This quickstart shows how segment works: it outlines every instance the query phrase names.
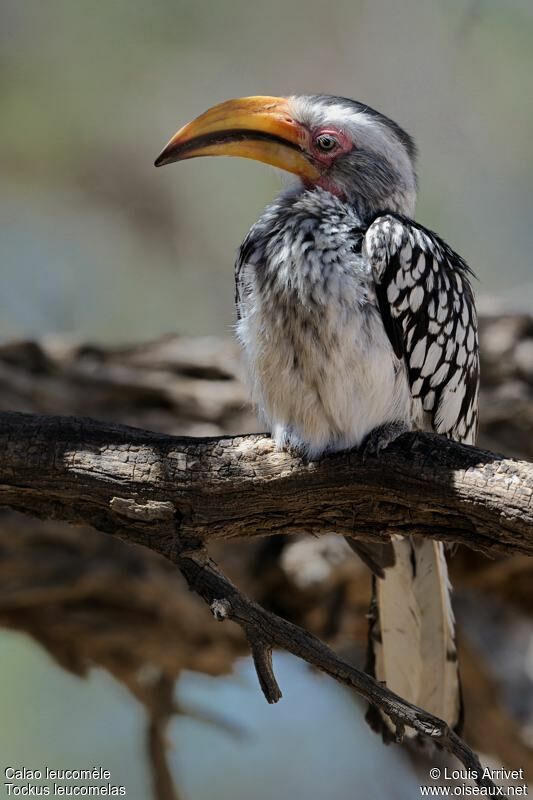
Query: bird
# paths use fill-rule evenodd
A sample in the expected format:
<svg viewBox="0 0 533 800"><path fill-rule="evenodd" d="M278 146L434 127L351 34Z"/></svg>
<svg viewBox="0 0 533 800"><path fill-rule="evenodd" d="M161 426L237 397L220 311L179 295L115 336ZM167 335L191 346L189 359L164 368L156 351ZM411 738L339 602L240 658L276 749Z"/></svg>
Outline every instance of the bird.
<svg viewBox="0 0 533 800"><path fill-rule="evenodd" d="M439 236L413 219L417 192L416 147L413 138L392 119L364 103L340 96L319 95L255 96L223 101L178 130L157 158L156 167L201 156L237 156L261 161L290 173L294 180L262 213L240 246L235 267L237 334L247 362L253 399L277 446L310 460L351 448L362 448L366 458L379 458L381 451L407 431L432 432L465 444L475 443L478 423L479 355L476 311L469 265ZM448 567L443 544L428 537L409 535L408 530L381 543L351 542L374 574L367 665L374 677L404 699L444 720L452 729L459 730L463 718ZM392 738L391 722L374 709L366 716L374 727Z"/></svg>

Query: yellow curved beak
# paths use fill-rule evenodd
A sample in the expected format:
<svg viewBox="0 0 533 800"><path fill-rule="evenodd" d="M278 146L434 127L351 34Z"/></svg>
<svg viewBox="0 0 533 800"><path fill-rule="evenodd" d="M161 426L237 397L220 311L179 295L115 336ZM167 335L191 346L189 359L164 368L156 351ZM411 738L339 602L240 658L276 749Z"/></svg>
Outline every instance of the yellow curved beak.
<svg viewBox="0 0 533 800"><path fill-rule="evenodd" d="M303 150L303 132L301 127L290 118L288 99L268 96L254 96L226 101L213 107L180 129L172 138L155 161L157 167L177 161L204 156L237 156L256 160L278 167L295 174L305 180L317 180L319 173Z"/></svg>

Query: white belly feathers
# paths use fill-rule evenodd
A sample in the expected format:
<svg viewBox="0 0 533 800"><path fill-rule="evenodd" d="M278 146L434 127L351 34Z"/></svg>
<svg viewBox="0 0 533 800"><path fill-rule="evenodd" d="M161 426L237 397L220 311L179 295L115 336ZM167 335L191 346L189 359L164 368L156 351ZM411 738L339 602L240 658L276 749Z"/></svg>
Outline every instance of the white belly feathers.
<svg viewBox="0 0 533 800"><path fill-rule="evenodd" d="M349 235L355 220L339 214L339 207L347 208L333 197L334 211L328 218L299 217L297 230L288 231L280 224L268 240L261 238L261 225L267 222L272 232L275 207L271 207L253 230L243 248L237 277L240 318L236 330L246 354L255 402L278 443L304 449L310 457L318 457L322 452L359 446L370 431L388 422L402 421L411 424L411 398L404 364L396 358L382 322L375 298L372 277L360 254L352 245L357 239ZM295 215L291 212L290 219L294 226Z"/></svg>

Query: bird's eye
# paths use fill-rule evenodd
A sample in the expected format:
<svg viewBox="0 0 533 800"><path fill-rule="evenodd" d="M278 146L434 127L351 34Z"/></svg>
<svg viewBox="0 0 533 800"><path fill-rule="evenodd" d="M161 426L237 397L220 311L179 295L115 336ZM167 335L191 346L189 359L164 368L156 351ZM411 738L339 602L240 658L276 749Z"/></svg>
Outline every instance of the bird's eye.
<svg viewBox="0 0 533 800"><path fill-rule="evenodd" d="M323 152L328 153L334 151L338 146L338 142L336 138L330 134L324 133L319 135L315 138L314 143L317 148Z"/></svg>

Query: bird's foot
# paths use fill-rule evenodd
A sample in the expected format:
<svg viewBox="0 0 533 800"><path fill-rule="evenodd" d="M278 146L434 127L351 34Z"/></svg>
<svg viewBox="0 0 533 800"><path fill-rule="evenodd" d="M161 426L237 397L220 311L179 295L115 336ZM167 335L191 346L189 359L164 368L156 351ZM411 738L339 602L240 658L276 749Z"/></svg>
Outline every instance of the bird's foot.
<svg viewBox="0 0 533 800"><path fill-rule="evenodd" d="M295 458L299 459L305 463L309 461L306 449L302 444L289 441L284 444L282 449L290 455Z"/></svg>
<svg viewBox="0 0 533 800"><path fill-rule="evenodd" d="M279 428L273 432L273 438L278 449L287 453L293 457L299 459L305 464L309 463L308 448L301 442L300 442L290 429L284 428Z"/></svg>
<svg viewBox="0 0 533 800"><path fill-rule="evenodd" d="M385 449L396 439L403 434L409 431L407 424L403 422L391 422L373 429L368 435L362 446L362 452L364 461L368 456L379 456L380 452Z"/></svg>

